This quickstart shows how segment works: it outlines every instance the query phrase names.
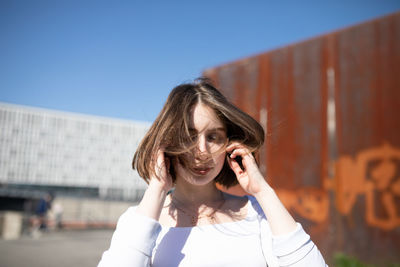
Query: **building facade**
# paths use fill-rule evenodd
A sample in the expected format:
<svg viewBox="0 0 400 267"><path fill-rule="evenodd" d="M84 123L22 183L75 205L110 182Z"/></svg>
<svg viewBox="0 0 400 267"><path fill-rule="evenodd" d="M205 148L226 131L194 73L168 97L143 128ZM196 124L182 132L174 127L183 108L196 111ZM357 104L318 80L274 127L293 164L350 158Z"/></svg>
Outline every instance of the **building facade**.
<svg viewBox="0 0 400 267"><path fill-rule="evenodd" d="M87 196L105 199L134 200L141 198L146 187L145 183L132 168L132 161L133 155L140 141L150 126L149 122L140 122L55 111L51 110L0 103L0 195L8 197L31 197L34 192L50 191L58 194Z"/></svg>

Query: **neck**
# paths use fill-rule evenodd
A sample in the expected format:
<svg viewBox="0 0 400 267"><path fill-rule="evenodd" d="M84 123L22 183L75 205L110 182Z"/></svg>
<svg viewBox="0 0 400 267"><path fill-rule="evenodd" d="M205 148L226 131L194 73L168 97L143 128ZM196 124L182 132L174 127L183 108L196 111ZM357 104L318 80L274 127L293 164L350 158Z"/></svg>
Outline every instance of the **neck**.
<svg viewBox="0 0 400 267"><path fill-rule="evenodd" d="M221 201L223 198L221 191L217 188L214 182L204 185L193 185L183 182L177 182L175 188L173 195L173 198L176 198L179 202L184 203L188 206L197 207L204 205L211 205L216 202Z"/></svg>

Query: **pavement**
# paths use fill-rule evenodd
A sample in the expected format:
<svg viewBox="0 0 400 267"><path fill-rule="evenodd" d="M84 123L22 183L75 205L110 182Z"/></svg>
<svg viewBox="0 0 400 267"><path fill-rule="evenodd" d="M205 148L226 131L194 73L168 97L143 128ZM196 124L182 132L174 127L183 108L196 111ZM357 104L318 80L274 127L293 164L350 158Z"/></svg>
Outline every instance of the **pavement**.
<svg viewBox="0 0 400 267"><path fill-rule="evenodd" d="M88 267L93 267L97 266L103 252L109 247L113 230L95 229L91 230L64 230L48 232L44 233L39 236L32 237L25 235L17 240L0 240L0 267L69 267L73 266Z"/></svg>

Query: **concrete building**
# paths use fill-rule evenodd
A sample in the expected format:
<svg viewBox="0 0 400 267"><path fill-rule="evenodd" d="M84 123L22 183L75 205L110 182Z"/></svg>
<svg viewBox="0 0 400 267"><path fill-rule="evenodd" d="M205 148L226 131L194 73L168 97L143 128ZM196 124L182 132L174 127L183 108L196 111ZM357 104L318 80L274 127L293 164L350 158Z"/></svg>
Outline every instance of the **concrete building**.
<svg viewBox="0 0 400 267"><path fill-rule="evenodd" d="M3 103L0 104L0 197L19 197L28 198L45 191L55 192L59 195L76 196L106 199L135 201L143 195L146 184L132 168L131 164L134 153L140 141L151 124L144 122L140 122L70 113Z"/></svg>

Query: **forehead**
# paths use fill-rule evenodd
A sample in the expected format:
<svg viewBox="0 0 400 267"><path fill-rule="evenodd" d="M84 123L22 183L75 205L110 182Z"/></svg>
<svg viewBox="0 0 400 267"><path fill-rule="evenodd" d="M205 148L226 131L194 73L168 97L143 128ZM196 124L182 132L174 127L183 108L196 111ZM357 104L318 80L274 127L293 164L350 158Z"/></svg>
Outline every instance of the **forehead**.
<svg viewBox="0 0 400 267"><path fill-rule="evenodd" d="M201 103L197 103L193 108L191 112L190 128L196 129L197 131L201 131L213 128L225 128L225 126L222 122L218 117L213 109L206 105Z"/></svg>

